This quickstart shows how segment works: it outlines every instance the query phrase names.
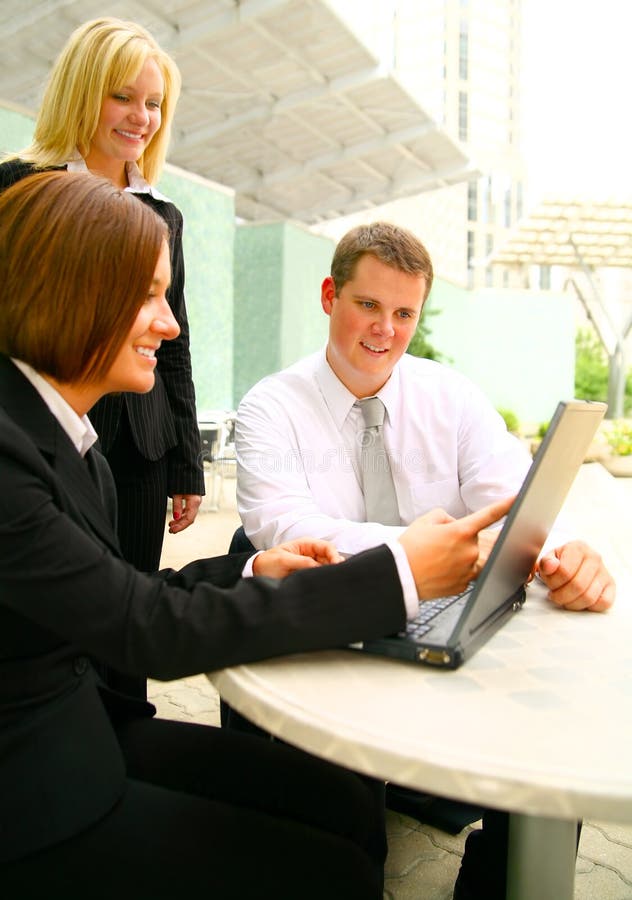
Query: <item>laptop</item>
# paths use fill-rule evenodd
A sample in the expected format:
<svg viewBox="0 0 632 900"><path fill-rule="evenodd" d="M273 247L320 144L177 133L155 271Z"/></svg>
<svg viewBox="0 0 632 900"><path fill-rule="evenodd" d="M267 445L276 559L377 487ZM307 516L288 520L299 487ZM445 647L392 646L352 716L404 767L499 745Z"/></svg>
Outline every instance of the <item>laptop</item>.
<svg viewBox="0 0 632 900"><path fill-rule="evenodd" d="M539 554L585 457L586 452L607 409L607 404L591 401L573 400L559 403L549 427L495 543L491 553L478 578L460 595L421 602L418 618L408 622L406 630L394 635L350 645L355 650L446 668L457 668L475 653L524 604L526 584Z"/></svg>

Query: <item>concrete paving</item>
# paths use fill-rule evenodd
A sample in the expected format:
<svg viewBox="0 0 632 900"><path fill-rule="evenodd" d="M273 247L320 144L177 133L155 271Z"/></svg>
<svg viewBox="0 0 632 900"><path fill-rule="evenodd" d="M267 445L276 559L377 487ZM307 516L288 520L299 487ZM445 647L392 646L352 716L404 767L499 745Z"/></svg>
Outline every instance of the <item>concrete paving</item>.
<svg viewBox="0 0 632 900"><path fill-rule="evenodd" d="M389 852L386 864L385 899L394 900L450 900L469 827L456 836L421 824L403 815L387 812ZM632 900L632 825L591 821L584 823L576 868L575 900ZM225 553L239 520L235 503L235 483L233 478L224 478L219 493L219 509L211 512L209 502L205 501L195 524L180 535L166 535L161 565L178 568L193 559ZM161 717L219 725L219 696L204 674L167 683L150 681L148 692ZM617 484L626 503L632 502L632 479L618 479Z"/></svg>

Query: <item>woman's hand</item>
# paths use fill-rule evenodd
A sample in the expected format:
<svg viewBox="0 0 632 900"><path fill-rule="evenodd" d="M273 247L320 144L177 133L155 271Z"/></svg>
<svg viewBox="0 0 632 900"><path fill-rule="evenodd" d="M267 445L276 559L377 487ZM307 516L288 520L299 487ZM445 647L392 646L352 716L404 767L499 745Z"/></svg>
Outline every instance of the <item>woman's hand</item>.
<svg viewBox="0 0 632 900"><path fill-rule="evenodd" d="M292 541L286 542L261 553L255 557L253 564L253 574L277 578L282 578L297 570L338 563L344 559L331 542L306 538L301 538Z"/></svg>
<svg viewBox="0 0 632 900"><path fill-rule="evenodd" d="M198 495L173 494L172 503L173 517L169 522L169 533L174 534L181 532L190 526L195 520L201 504L202 497Z"/></svg>

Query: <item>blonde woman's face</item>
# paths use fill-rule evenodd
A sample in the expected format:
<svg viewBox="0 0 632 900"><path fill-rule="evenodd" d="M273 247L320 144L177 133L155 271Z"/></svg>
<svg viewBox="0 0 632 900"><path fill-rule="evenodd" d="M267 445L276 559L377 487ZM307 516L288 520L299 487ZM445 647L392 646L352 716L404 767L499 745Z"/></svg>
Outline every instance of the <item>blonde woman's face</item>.
<svg viewBox="0 0 632 900"><path fill-rule="evenodd" d="M114 168L123 170L126 162L139 160L161 125L161 106L164 94L164 81L159 67L155 60L148 58L135 81L127 85L122 85L104 98L98 124L86 161L89 168L111 176Z"/></svg>

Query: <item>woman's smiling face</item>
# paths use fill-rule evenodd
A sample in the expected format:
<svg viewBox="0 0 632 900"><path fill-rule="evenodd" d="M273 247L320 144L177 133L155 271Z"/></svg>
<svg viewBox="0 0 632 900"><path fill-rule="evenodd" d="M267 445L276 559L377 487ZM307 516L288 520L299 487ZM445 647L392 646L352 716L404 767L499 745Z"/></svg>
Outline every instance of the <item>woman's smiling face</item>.
<svg viewBox="0 0 632 900"><path fill-rule="evenodd" d="M178 336L180 330L165 295L170 282L170 262L168 245L164 240L160 253L150 291L146 300L139 310L135 320L101 387L104 393L127 391L141 393L145 393L152 389L155 381L156 353L163 340L169 340Z"/></svg>
<svg viewBox="0 0 632 900"><path fill-rule="evenodd" d="M161 125L162 119L161 108L164 92L164 80L159 67L154 59L148 57L135 81L129 85L123 86L105 97L102 103L98 125L86 157L88 168L111 177L113 168L124 172L124 164L129 161L137 161L142 155Z"/></svg>

